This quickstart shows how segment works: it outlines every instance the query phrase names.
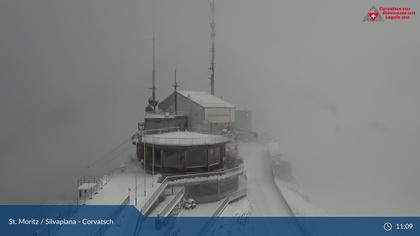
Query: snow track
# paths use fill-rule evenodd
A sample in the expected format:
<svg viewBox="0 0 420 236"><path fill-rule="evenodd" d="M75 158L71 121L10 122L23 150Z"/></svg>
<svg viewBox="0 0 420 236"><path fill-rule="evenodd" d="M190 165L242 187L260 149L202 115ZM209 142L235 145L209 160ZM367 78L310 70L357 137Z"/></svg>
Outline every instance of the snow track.
<svg viewBox="0 0 420 236"><path fill-rule="evenodd" d="M239 154L244 160L247 178L247 197L252 209L253 215L258 216L292 216L293 214L274 182L274 178L272 173L270 161L267 152L266 146L253 143L241 143L239 146Z"/></svg>

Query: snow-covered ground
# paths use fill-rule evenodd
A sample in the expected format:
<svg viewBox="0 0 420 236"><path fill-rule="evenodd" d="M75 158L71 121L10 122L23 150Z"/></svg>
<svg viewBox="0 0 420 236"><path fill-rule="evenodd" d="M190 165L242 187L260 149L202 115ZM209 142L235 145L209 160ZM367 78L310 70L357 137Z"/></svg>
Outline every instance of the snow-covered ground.
<svg viewBox="0 0 420 236"><path fill-rule="evenodd" d="M136 189L135 185L137 181L137 206L139 209L146 200L160 185L157 181L160 175L155 175L152 181L152 176L148 174L145 174L143 169L134 165L134 163L128 163L120 168L114 170L112 174L111 173L107 179L107 182L104 184L102 189L98 191L98 193L93 195L91 199L87 199L86 202L87 205L120 205L130 194L130 200L129 204L135 205ZM146 178L146 196L144 196L144 178ZM153 186L151 185L153 180Z"/></svg>
<svg viewBox="0 0 420 236"><path fill-rule="evenodd" d="M324 211L310 202L309 198L304 194L295 179L292 172L292 168L289 161L283 160L278 143L272 142L267 144L267 156L270 161L275 185L279 190L286 201L289 207L290 211L292 211L294 216L320 216L325 215Z"/></svg>
<svg viewBox="0 0 420 236"><path fill-rule="evenodd" d="M123 165L119 168L115 169L108 175L103 177L104 183L101 190L100 188L96 194L93 194L91 199L86 199L85 205L120 205L129 197L130 201L126 204L135 205L135 184L137 181L138 201L137 208L140 209L143 204L160 185L157 181L160 175L155 175L152 181L152 176L148 174L145 174L142 168L138 168L138 163L129 162ZM124 227L128 224L133 225L137 224L137 219L138 213L134 211L123 211L114 221L115 223L107 230L105 235L131 235L134 227ZM100 225L89 227L90 228L85 227L73 228L65 225L58 230L51 231L51 235L67 235L71 234L78 235L92 235L100 229ZM91 216L92 212L91 208L80 207L72 216L72 218L82 218L87 216ZM115 208L103 208L101 214L104 216L109 216L110 218L116 213ZM144 196L144 178L146 178L146 196ZM90 187L85 184L81 187ZM130 223L126 221L130 219Z"/></svg>
<svg viewBox="0 0 420 236"><path fill-rule="evenodd" d="M252 215L257 216L291 216L292 214L289 209L277 187L276 187L272 173L270 161L267 154L267 149L265 145L254 143L241 143L239 146L239 154L244 160L247 178L247 196L246 198L250 203L252 210Z"/></svg>
<svg viewBox="0 0 420 236"><path fill-rule="evenodd" d="M324 211L308 201L302 194L296 185L279 179L275 177L275 182L279 189L291 208L292 211L295 216L321 216L325 215Z"/></svg>

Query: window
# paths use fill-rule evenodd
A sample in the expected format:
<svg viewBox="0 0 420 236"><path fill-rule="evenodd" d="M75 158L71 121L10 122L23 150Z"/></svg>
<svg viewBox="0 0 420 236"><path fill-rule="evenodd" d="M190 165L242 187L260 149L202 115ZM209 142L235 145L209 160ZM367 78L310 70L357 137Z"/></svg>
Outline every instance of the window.
<svg viewBox="0 0 420 236"><path fill-rule="evenodd" d="M220 147L214 147L216 148L211 148L208 150L209 154L209 164L214 164L219 163L220 159Z"/></svg>

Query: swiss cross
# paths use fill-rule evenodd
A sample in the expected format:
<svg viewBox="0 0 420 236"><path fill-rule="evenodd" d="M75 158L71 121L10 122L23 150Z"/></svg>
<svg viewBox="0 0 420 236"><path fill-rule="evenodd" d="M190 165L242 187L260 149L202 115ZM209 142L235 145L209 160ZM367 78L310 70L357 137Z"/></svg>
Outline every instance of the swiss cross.
<svg viewBox="0 0 420 236"><path fill-rule="evenodd" d="M376 12L369 12L368 14L372 20L373 21L375 21L376 17L377 19L378 13Z"/></svg>

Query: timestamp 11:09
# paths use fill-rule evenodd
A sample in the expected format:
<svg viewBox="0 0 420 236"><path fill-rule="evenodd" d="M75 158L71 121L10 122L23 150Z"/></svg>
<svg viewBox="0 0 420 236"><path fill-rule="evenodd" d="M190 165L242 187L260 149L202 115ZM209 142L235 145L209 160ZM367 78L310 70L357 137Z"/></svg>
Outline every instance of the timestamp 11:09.
<svg viewBox="0 0 420 236"><path fill-rule="evenodd" d="M410 230L414 229L414 224L412 223L399 223L395 224L395 229L400 230Z"/></svg>

